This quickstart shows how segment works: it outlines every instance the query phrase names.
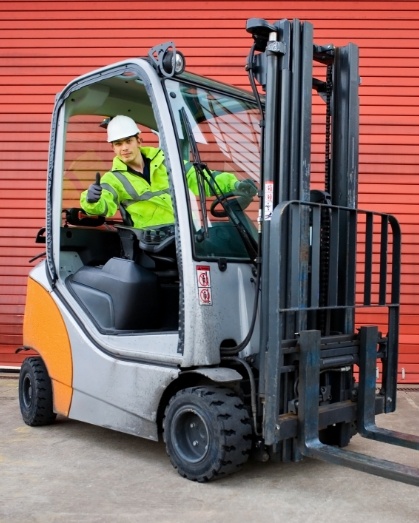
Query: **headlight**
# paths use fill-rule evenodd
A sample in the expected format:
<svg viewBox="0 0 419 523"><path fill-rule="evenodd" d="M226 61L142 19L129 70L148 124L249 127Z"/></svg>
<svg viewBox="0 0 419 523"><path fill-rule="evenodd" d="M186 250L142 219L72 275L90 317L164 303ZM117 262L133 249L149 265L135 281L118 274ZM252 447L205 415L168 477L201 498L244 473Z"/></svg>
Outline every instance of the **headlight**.
<svg viewBox="0 0 419 523"><path fill-rule="evenodd" d="M170 77L182 73L185 69L185 57L181 52L177 51L173 42L168 42L154 47L149 51L148 55L152 61L152 63L156 70L163 76Z"/></svg>

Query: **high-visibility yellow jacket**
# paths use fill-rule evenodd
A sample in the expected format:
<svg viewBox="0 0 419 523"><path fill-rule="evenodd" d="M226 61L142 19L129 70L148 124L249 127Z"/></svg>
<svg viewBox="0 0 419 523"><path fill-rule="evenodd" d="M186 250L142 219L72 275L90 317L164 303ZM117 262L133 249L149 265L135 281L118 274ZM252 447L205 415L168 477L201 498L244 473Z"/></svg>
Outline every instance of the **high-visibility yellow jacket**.
<svg viewBox="0 0 419 523"><path fill-rule="evenodd" d="M101 179L102 192L100 200L94 203L87 203L87 190L82 193L80 199L80 205L87 214L109 217L114 216L121 204L131 216L134 228L143 228L174 223L174 215L172 201L170 196L168 175L164 162L164 154L162 150L152 147L140 147L141 154L150 160L150 184L143 177L130 172L127 167L118 157L114 158L111 171L104 174ZM232 173L218 172L212 174L219 188L223 193L233 191L237 179ZM195 169L189 162L186 166L187 171L186 176L189 187L194 194L198 194L198 184ZM206 184L206 195L211 194Z"/></svg>

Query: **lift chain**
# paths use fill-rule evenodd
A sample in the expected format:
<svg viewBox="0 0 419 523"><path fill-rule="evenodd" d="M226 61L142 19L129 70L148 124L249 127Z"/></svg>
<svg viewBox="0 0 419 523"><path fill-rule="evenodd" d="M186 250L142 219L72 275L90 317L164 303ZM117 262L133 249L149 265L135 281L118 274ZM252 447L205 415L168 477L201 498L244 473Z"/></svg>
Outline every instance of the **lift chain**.
<svg viewBox="0 0 419 523"><path fill-rule="evenodd" d="M326 80L326 117L325 140L325 190L331 195L330 178L330 156L331 134L331 108L332 92L333 84L332 79L333 71L333 67L332 63L327 65Z"/></svg>

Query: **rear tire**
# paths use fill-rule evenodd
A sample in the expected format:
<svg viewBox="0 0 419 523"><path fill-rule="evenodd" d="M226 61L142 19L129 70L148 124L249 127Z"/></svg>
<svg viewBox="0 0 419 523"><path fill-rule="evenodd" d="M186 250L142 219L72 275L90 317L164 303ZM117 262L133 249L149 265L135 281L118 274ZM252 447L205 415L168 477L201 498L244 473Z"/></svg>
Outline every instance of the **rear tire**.
<svg viewBox="0 0 419 523"><path fill-rule="evenodd" d="M27 425L34 426L39 426L51 424L55 420L56 415L53 411L53 397L51 380L43 360L39 357L32 357L25 359L21 367L19 379L19 401L22 418Z"/></svg>
<svg viewBox="0 0 419 523"><path fill-rule="evenodd" d="M247 411L241 399L230 389L213 386L188 388L180 391L171 399L166 409L163 425L163 435L166 446L166 450L172 464L178 471L181 476L193 481L204 482L235 472L248 460L252 445L252 431L251 422Z"/></svg>

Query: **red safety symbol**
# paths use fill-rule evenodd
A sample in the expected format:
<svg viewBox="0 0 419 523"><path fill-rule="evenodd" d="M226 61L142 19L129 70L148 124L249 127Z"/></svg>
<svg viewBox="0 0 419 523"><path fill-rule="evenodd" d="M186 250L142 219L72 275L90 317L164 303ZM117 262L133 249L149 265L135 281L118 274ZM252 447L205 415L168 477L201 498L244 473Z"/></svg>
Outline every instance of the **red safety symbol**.
<svg viewBox="0 0 419 523"><path fill-rule="evenodd" d="M207 272L203 272L199 274L198 279L198 283L200 287L208 287L209 285L209 280Z"/></svg>
<svg viewBox="0 0 419 523"><path fill-rule="evenodd" d="M211 299L211 292L210 290L206 288L202 288L199 293L200 297L200 300L201 304L206 305L211 305L212 300Z"/></svg>

